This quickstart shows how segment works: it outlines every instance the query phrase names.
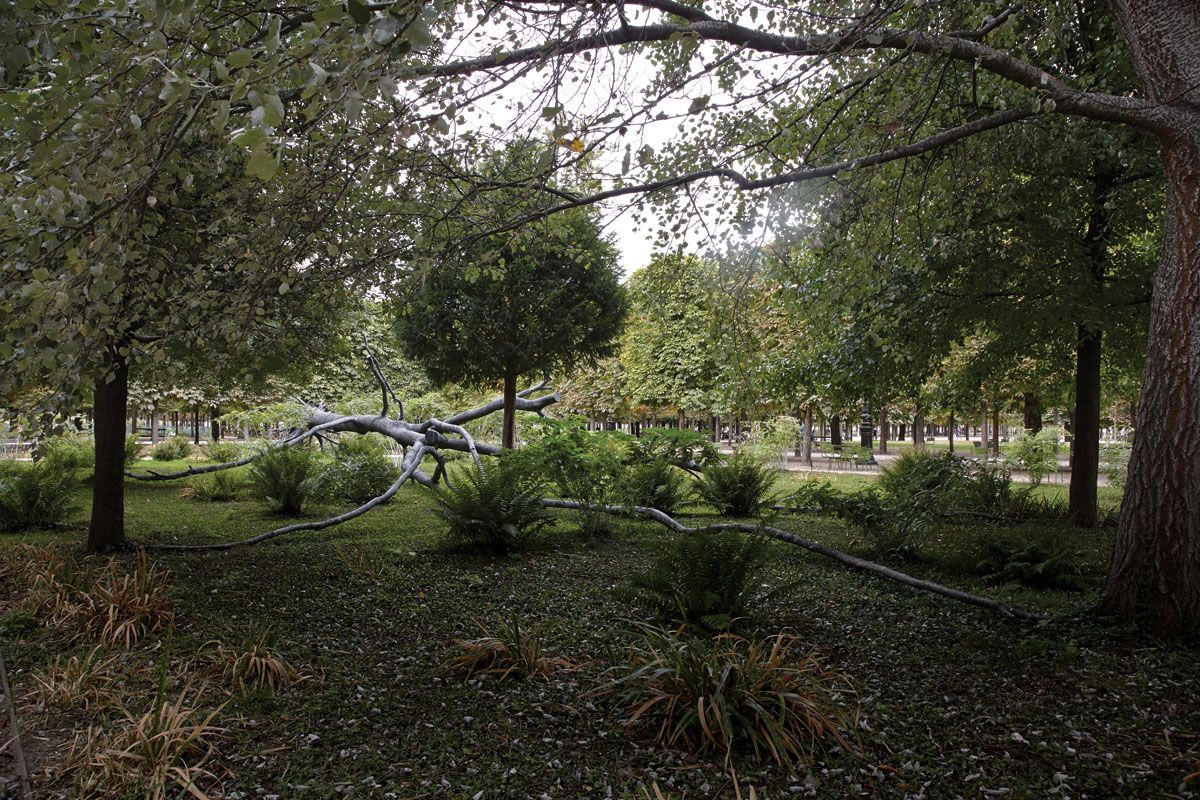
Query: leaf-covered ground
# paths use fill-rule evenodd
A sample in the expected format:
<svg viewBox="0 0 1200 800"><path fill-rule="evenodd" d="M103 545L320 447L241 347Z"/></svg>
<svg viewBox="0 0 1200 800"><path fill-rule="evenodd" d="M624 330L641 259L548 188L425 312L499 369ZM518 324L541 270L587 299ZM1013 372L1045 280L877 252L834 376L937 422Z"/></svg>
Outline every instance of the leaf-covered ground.
<svg viewBox="0 0 1200 800"><path fill-rule="evenodd" d="M611 538L583 541L565 520L527 553L501 559L445 551L426 490L413 487L372 515L321 533L301 533L235 552L156 557L171 570L177 616L175 632L140 642L137 657L149 664L186 662L208 641L242 642L267 626L278 634L277 651L291 663L317 675L282 692L235 696L217 720L230 731L219 742L227 796L253 798L642 798L656 785L666 798L734 797L733 770L744 794L753 785L758 797L1015 798L1193 797L1200 793L1200 650L1194 642L1162 644L1081 617L1042 625L1023 624L857 573L794 547L777 544L769 580L793 587L753 619L764 634L789 630L857 684L861 709L851 738L858 752L829 748L792 773L736 755L729 764L672 751L622 730L622 710L589 695L597 676L617 653L639 611L618 601L611 591L650 560L649 542L669 535L660 528L625 521ZM218 541L257 533L279 524L258 501L205 504L179 498L179 484L129 485L128 534L136 541ZM478 636L477 623L503 617L539 625L548 645L585 665L547 681L466 680L440 668L458 640ZM1081 595L992 586L954 576L927 561L905 567L918 574L1033 609L1070 614L1094 600L1112 534L1063 528L1089 560L1093 593ZM57 653L85 652L87 642L66 643L59 632L43 629L0 639L11 677L20 688ZM25 702L19 709L34 766L43 770L82 720ZM774 523L837 547L855 548L853 533L834 520L785 516ZM926 544L932 554L995 530L983 526L955 529ZM79 524L27 540L81 542Z"/></svg>

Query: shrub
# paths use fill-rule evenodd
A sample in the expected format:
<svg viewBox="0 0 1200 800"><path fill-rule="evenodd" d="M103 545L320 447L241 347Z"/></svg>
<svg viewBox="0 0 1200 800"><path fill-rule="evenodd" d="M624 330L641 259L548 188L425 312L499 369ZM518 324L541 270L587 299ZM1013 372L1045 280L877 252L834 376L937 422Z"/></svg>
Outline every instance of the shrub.
<svg viewBox="0 0 1200 800"><path fill-rule="evenodd" d="M642 464L636 464L629 468L621 482L620 495L630 505L654 508L667 514L672 514L686 502L688 490L687 474L667 460L661 458Z"/></svg>
<svg viewBox="0 0 1200 800"><path fill-rule="evenodd" d="M339 449L337 461L329 467L326 476L326 483L330 496L350 501L359 506L385 493L399 476L399 471L391 459L383 455L371 455L363 453L355 453L343 457Z"/></svg>
<svg viewBox="0 0 1200 800"><path fill-rule="evenodd" d="M656 558L647 571L633 575L626 587L619 592L624 599L648 605L660 619L699 625L709 630L725 630L766 597L759 586L763 569L769 558L767 538L757 534L745 535L733 531L711 532L701 530L658 545Z"/></svg>
<svg viewBox="0 0 1200 800"><path fill-rule="evenodd" d="M1027 431L1020 431L1006 450L1006 457L1013 465L1029 474L1032 485L1036 486L1047 476L1056 472L1058 468L1057 457L1057 449L1062 429L1058 427L1045 427L1035 434L1031 434Z"/></svg>
<svg viewBox="0 0 1200 800"><path fill-rule="evenodd" d="M677 464L695 463L705 465L717 463L721 457L715 444L710 441L707 435L692 430L668 428L650 428L643 431L640 437L628 439L628 453L630 460L645 463L663 460Z"/></svg>
<svg viewBox="0 0 1200 800"><path fill-rule="evenodd" d="M181 492L182 496L210 502L228 502L237 500L245 484L244 476L233 469L226 469L196 477Z"/></svg>
<svg viewBox="0 0 1200 800"><path fill-rule="evenodd" d="M76 510L71 501L71 491L75 482L70 473L61 471L43 462L35 464L22 464L14 462L0 462L0 532L13 532L37 526L49 526L59 522Z"/></svg>
<svg viewBox="0 0 1200 800"><path fill-rule="evenodd" d="M475 620L484 636L471 640L456 640L457 653L443 664L443 668L463 672L466 678L479 674L496 675L500 683L510 677L520 678L551 675L559 669L570 669L576 666L571 660L544 648L539 630L535 627L523 626L516 617L510 620L499 619L493 627L495 633L482 623Z"/></svg>
<svg viewBox="0 0 1200 800"><path fill-rule="evenodd" d="M49 438L38 447L35 455L46 467L64 473L72 475L82 470L91 470L95 463L95 453L94 442L90 438L75 434L67 434Z"/></svg>
<svg viewBox="0 0 1200 800"><path fill-rule="evenodd" d="M1131 444L1114 442L1102 445L1100 451L1101 472L1106 476L1109 486L1120 489L1124 488L1126 482L1131 449Z"/></svg>
<svg viewBox="0 0 1200 800"><path fill-rule="evenodd" d="M216 442L207 446L205 453L207 459L215 464L228 463L240 460L244 457L244 451L242 446L234 442Z"/></svg>
<svg viewBox="0 0 1200 800"><path fill-rule="evenodd" d="M300 513L303 505L324 487L324 471L317 456L309 450L299 446L291 447L269 446L251 464L249 475L251 485L272 511L280 514L294 516Z"/></svg>
<svg viewBox="0 0 1200 800"><path fill-rule="evenodd" d="M562 497L593 505L609 505L621 502L620 487L626 470L621 458L626 455L627 435L611 432L588 432L581 419L539 419L529 425L532 441L527 446L504 453L503 457L510 467L538 477L546 484L553 487ZM579 510L572 513L581 531L587 535L605 535L611 531L616 519L601 511Z"/></svg>
<svg viewBox="0 0 1200 800"><path fill-rule="evenodd" d="M339 439L334 450L334 456L339 460L362 456L375 457L384 457L388 454L387 440L381 435L374 433L366 434L348 434Z"/></svg>
<svg viewBox="0 0 1200 800"><path fill-rule="evenodd" d="M143 449L136 435L128 435L125 441L124 464L126 469L130 468L140 459Z"/></svg>
<svg viewBox="0 0 1200 800"><path fill-rule="evenodd" d="M152 457L159 461L171 461L184 460L192 453L194 446L190 441L181 437L171 437L159 443L153 450Z"/></svg>
<svg viewBox="0 0 1200 800"><path fill-rule="evenodd" d="M961 488L964 478L964 461L951 453L926 452L907 453L881 474L878 485L889 500L898 501L920 495L923 502L933 504L943 508L948 504L953 494Z"/></svg>
<svg viewBox="0 0 1200 800"><path fill-rule="evenodd" d="M650 732L656 740L669 747L681 747L699 755L714 751L728 755L735 748L748 746L759 760L771 760L788 767L810 758L824 739L830 738L847 747L839 729L850 727L844 713L834 704L839 691L852 691L846 677L825 669L815 655L793 656L797 638L783 633L756 643L726 633L715 638L690 638L649 626L642 626L643 641L630 647L625 662L606 671L607 681L598 691L627 709L626 729Z"/></svg>
<svg viewBox="0 0 1200 800"><path fill-rule="evenodd" d="M834 510L844 495L828 480L808 479L799 483L786 501L786 505L803 508L827 510Z"/></svg>
<svg viewBox="0 0 1200 800"><path fill-rule="evenodd" d="M779 474L777 469L761 464L747 454L739 452L722 465L711 467L702 472L695 484L697 493L703 500L716 508L719 513L731 516L749 516L758 512L761 507L769 501L768 496Z"/></svg>
<svg viewBox="0 0 1200 800"><path fill-rule="evenodd" d="M437 505L434 511L449 527L449 537L452 542L467 549L503 554L522 546L529 537L551 522L548 513L540 506L538 483L502 461L499 465L490 465L485 474L473 468L451 488L442 489L434 494Z"/></svg>
<svg viewBox="0 0 1200 800"><path fill-rule="evenodd" d="M1052 535L1038 534L1021 531L1004 532L986 542L974 570L985 580L1019 584L1038 589L1056 589L1077 592L1086 591L1088 587L1087 572L1083 566L1081 555Z"/></svg>

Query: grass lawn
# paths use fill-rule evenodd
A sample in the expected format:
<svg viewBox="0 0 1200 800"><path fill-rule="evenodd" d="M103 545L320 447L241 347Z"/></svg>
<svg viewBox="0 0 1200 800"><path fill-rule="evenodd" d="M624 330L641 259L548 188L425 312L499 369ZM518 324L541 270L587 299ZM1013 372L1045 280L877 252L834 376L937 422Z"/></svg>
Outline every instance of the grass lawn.
<svg viewBox="0 0 1200 800"><path fill-rule="evenodd" d="M220 709L213 723L226 728L207 767L221 780L202 784L215 796L254 798L646 798L658 787L666 798L734 797L733 769L744 797L753 785L759 798L1176 797L1200 794L1200 650L1194 642L1161 643L1081 617L1038 625L1022 623L855 572L793 546L775 543L766 582L790 588L752 620L765 635L787 630L858 687L838 700L856 719L849 749L827 746L792 771L735 752L731 762L674 751L622 728L625 711L589 694L603 668L617 658L640 611L614 598L613 589L650 562L652 543L673 535L654 525L622 521L612 537L584 540L564 517L527 552L506 558L447 551L427 489L406 486L391 503L355 521L317 533L301 532L231 552L150 556L170 574L174 628L145 637L128 651L109 647L127 671L124 702L135 716L151 706L156 692L175 698L188 686L206 689L197 706ZM214 542L247 537L281 524L258 500L206 503L180 498L181 483L127 483L127 535L136 542ZM1077 545L1090 589L1083 593L1040 591L956 576L950 567L966 542L997 534L993 526L950 526L922 545L927 558L898 568L1028 609L1071 614L1095 601L1107 563L1113 531L1056 530ZM465 640L502 618L539 626L547 646L583 665L545 679L499 682L491 675L467 680L440 667ZM28 699L18 703L23 742L42 779L38 796L77 796L69 779L43 779L74 733L121 719L119 711L65 711ZM276 654L310 677L283 690L223 693L207 661L217 640L232 648L256 639L269 629ZM45 626L0 638L16 695L25 694L56 656L85 655L95 643ZM775 525L851 552L862 546L852 528L829 518L784 516ZM82 509L64 528L8 540L54 545L74 557L83 539L87 497L81 492ZM850 474L834 476L842 489L873 478ZM15 602L18 580L3 581L6 607ZM312 520L336 510L312 508Z"/></svg>

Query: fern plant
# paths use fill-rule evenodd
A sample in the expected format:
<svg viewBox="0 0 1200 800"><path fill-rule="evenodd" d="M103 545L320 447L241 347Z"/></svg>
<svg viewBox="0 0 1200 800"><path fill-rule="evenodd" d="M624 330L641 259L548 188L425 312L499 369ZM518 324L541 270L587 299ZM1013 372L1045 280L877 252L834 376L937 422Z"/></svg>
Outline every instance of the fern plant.
<svg viewBox="0 0 1200 800"><path fill-rule="evenodd" d="M548 512L539 504L540 491L536 482L503 463L490 466L486 474L472 469L451 488L441 490L434 494L437 505L434 511L449 526L448 534L452 543L466 549L503 554L519 548L535 533L551 522Z"/></svg>
<svg viewBox="0 0 1200 800"><path fill-rule="evenodd" d="M654 508L667 514L672 514L687 501L688 479L687 474L665 459L659 458L644 464L636 464L629 468L624 480L621 493L629 505Z"/></svg>
<svg viewBox="0 0 1200 800"><path fill-rule="evenodd" d="M71 490L75 482L70 472L62 471L42 463L30 465L7 462L0 462L0 532L12 532L36 526L48 526L59 522L75 510L71 500Z"/></svg>
<svg viewBox="0 0 1200 800"><path fill-rule="evenodd" d="M710 468L701 473L695 484L696 491L700 498L716 508L720 514L742 517L754 515L769 501L769 494L779 473L777 469L760 463L747 454L738 452L722 465Z"/></svg>
<svg viewBox="0 0 1200 800"><path fill-rule="evenodd" d="M253 462L249 474L251 484L272 511L284 515L295 516L301 512L303 504L319 492L324 484L324 472L316 455L309 450L298 447L269 447Z"/></svg>
<svg viewBox="0 0 1200 800"><path fill-rule="evenodd" d="M625 600L648 606L659 619L701 626L709 630L725 630L771 594L762 591L761 577L769 556L769 546L765 537L755 534L741 534L733 531L711 532L702 530L659 545L656 557L648 570L635 574L618 593Z"/></svg>

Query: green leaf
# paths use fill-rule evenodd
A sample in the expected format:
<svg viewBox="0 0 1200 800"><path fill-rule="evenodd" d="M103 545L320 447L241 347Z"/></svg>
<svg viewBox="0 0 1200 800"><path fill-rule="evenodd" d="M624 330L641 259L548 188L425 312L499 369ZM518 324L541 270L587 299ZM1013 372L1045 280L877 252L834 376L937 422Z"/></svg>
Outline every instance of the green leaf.
<svg viewBox="0 0 1200 800"><path fill-rule="evenodd" d="M275 157L264 142L257 147L252 154L247 164L247 173L259 178L264 181L269 181L274 175L278 167L278 163Z"/></svg>
<svg viewBox="0 0 1200 800"><path fill-rule="evenodd" d="M698 113L706 108L710 101L710 96L706 95L692 99L687 113L692 114Z"/></svg>
<svg viewBox="0 0 1200 800"><path fill-rule="evenodd" d="M371 13L364 3L359 0L348 0L347 7L349 13L356 23L361 24L365 24L370 21Z"/></svg>
<svg viewBox="0 0 1200 800"><path fill-rule="evenodd" d="M239 49L229 54L226 58L226 62L231 66L237 68L245 68L253 61L253 54L251 50L247 49Z"/></svg>
<svg viewBox="0 0 1200 800"><path fill-rule="evenodd" d="M548 120L552 119L560 113L562 112L564 106L558 105L556 106L550 106L542 108L542 118Z"/></svg>

